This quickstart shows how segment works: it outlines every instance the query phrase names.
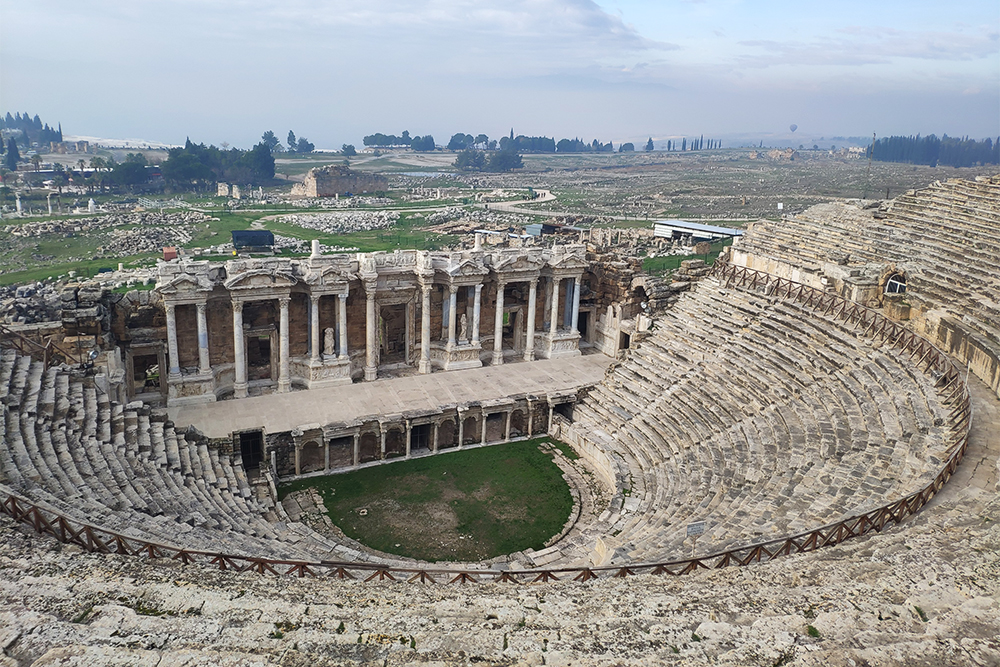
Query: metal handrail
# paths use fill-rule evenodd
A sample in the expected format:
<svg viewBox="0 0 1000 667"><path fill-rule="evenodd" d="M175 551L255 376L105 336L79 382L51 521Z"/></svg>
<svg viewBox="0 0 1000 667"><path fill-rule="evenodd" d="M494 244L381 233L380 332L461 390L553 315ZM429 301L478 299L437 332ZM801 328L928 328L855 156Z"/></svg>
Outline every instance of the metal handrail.
<svg viewBox="0 0 1000 667"><path fill-rule="evenodd" d="M199 563L237 572L351 579L366 581L404 581L418 583L464 583L483 582L526 583L568 580L583 582L599 578L623 578L640 574L681 576L701 569L714 569L768 561L781 556L817 550L903 522L927 504L953 475L968 448L971 423L971 398L960 371L946 354L925 339L872 310L833 294L754 270L716 262L711 275L725 282L727 287L763 289L771 296L792 298L815 310L863 328L863 332L909 353L925 366L924 373L938 372L937 386L947 393L944 402L950 404L953 439L947 446L952 451L934 479L917 491L885 505L818 528L775 539L739 546L699 557L625 565L514 570L411 567L355 562L273 559L189 549L144 540L71 519L54 510L32 502L0 485L0 512L33 527L36 532L50 535L63 542L73 543L89 551L174 559L186 564Z"/></svg>

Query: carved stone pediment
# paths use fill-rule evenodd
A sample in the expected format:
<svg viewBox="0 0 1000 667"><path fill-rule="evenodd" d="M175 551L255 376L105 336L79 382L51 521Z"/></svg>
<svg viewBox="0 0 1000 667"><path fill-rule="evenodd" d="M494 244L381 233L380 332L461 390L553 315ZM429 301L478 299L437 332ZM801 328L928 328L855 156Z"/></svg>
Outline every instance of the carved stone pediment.
<svg viewBox="0 0 1000 667"><path fill-rule="evenodd" d="M160 293L167 296L181 296L198 293L209 292L212 290L212 285L204 277L187 274L181 274L168 283L157 288Z"/></svg>
<svg viewBox="0 0 1000 667"><path fill-rule="evenodd" d="M554 269L567 270L586 270L589 264L583 259L575 255L567 254L561 255L554 255L548 260L548 265Z"/></svg>
<svg viewBox="0 0 1000 667"><path fill-rule="evenodd" d="M527 272L539 270L543 263L542 259L537 259L524 255L514 255L516 256L500 257L494 262L493 267L496 272L518 272L525 271Z"/></svg>
<svg viewBox="0 0 1000 667"><path fill-rule="evenodd" d="M265 288L289 288L298 283L297 279L289 273L284 271L254 270L238 274L232 277L224 283L226 288L230 290L249 290Z"/></svg>
<svg viewBox="0 0 1000 667"><path fill-rule="evenodd" d="M448 275L452 277L469 277L485 275L488 271L486 268L471 259L467 259L457 264L449 267L447 271Z"/></svg>
<svg viewBox="0 0 1000 667"><path fill-rule="evenodd" d="M316 281L311 284L326 285L340 285L350 281L352 277L348 271L341 267L336 267L332 266L326 268L316 276Z"/></svg>

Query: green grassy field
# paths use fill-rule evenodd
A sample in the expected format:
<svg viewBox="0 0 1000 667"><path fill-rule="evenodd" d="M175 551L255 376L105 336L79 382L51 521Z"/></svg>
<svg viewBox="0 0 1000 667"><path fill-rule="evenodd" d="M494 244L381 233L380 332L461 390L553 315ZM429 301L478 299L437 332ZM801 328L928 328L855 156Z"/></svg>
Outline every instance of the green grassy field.
<svg viewBox="0 0 1000 667"><path fill-rule="evenodd" d="M569 489L550 453L541 451L539 445L553 441L545 438L448 453L335 475L298 481L278 489L282 499L290 492L312 487L320 492L332 521L348 536L372 548L392 554L430 561L475 561L527 549L541 549L548 539L560 532L573 506Z"/></svg>
<svg viewBox="0 0 1000 667"><path fill-rule="evenodd" d="M732 244L732 239L726 239L724 241L712 244L712 251L707 255L707 259L705 255L680 255L650 258L646 258L643 262L643 270L654 275L663 275L674 271L680 267L682 261L690 259L705 259L709 265L713 264L723 249Z"/></svg>

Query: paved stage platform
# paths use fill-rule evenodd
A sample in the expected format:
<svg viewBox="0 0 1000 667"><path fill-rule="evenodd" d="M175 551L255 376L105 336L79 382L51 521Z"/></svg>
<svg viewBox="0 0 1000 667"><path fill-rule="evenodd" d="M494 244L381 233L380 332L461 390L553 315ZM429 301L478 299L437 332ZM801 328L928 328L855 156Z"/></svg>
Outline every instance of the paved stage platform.
<svg viewBox="0 0 1000 667"><path fill-rule="evenodd" d="M270 433L288 431L305 424L348 421L362 416L397 414L413 410L433 410L443 406L478 401L488 401L517 395L554 393L592 385L600 381L612 359L600 353L578 357L503 364L499 366L386 379L327 388L168 408L169 417L179 429L192 424L210 438L226 437L234 431L261 427Z"/></svg>

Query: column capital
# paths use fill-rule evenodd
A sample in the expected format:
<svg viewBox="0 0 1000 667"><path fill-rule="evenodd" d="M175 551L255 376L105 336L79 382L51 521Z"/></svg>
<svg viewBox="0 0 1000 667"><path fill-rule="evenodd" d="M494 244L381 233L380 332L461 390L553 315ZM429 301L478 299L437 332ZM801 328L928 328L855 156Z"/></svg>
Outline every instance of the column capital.
<svg viewBox="0 0 1000 667"><path fill-rule="evenodd" d="M310 301L314 304L318 304L319 301L322 295L309 294Z"/></svg>
<svg viewBox="0 0 1000 667"><path fill-rule="evenodd" d="M459 286L453 284L449 284L449 293L453 295L457 293Z"/></svg>
<svg viewBox="0 0 1000 667"><path fill-rule="evenodd" d="M539 279L536 277L529 280L529 284L532 289L536 289L538 284Z"/></svg>
<svg viewBox="0 0 1000 667"><path fill-rule="evenodd" d="M175 311L175 304L173 303L164 303L165 311L168 315L172 315Z"/></svg>
<svg viewBox="0 0 1000 667"><path fill-rule="evenodd" d="M343 293L337 295L340 300L344 301L348 298L348 294L347 293Z"/></svg>
<svg viewBox="0 0 1000 667"><path fill-rule="evenodd" d="M479 293L481 292L485 284L481 283L476 283L475 288L476 292Z"/></svg>
<svg viewBox="0 0 1000 667"><path fill-rule="evenodd" d="M197 311L199 315L203 315L206 311L207 307L207 301L203 302L198 302L195 304Z"/></svg>
<svg viewBox="0 0 1000 667"><path fill-rule="evenodd" d="M231 306L232 304L232 311L242 313L244 302L240 300L233 300Z"/></svg>
<svg viewBox="0 0 1000 667"><path fill-rule="evenodd" d="M278 298L279 305L283 308L287 308L289 305L291 300L290 296L283 296Z"/></svg>

